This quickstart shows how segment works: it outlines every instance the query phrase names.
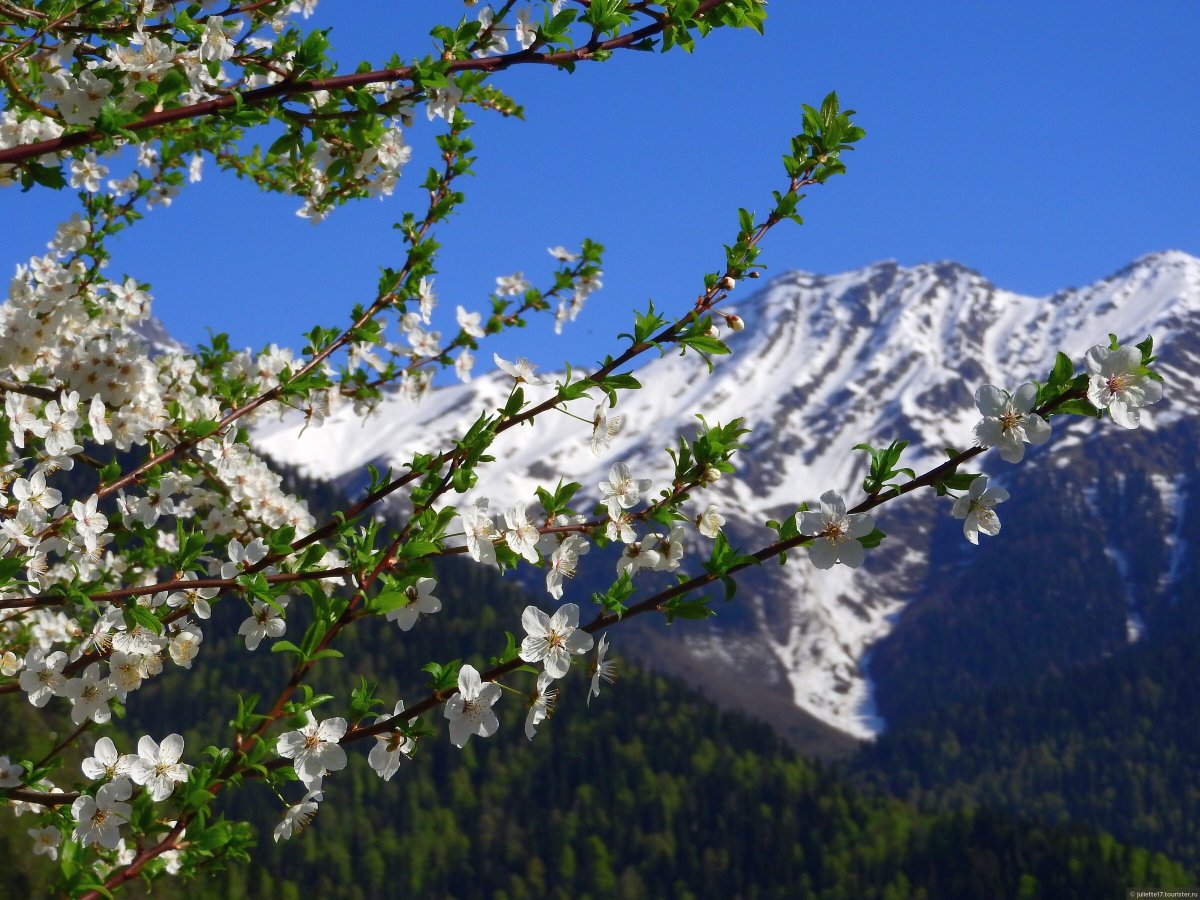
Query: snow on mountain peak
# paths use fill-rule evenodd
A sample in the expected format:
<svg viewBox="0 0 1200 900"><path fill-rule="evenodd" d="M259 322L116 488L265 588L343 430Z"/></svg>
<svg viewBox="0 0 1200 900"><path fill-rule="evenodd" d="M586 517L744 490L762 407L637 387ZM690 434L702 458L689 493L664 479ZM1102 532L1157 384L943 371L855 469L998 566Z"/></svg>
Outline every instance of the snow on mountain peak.
<svg viewBox="0 0 1200 900"><path fill-rule="evenodd" d="M588 448L589 426L565 415L545 415L537 429L512 429L495 442L496 461L481 471L477 494L491 497L494 509L517 500L534 500L534 487L558 479L579 481L592 499L614 460L625 460L639 477L653 477L656 491L670 479L666 450L676 434L694 432L697 413L722 424L740 416L751 431L735 477L720 480L712 496L728 520L727 531L747 548L770 541L762 521L787 514L831 487L853 497L863 468L855 443L885 444L895 437L913 442L905 463L918 468L939 458L942 446L970 446L974 389L986 382L1009 388L1046 375L1059 348L1080 361L1087 348L1114 332L1127 342L1154 332L1168 379L1200 383L1197 312L1200 308L1200 261L1176 250L1144 257L1104 281L1041 299L1001 290L968 267L945 261L904 268L891 260L832 276L789 271L772 279L756 294L736 302L746 331L728 336L732 355L717 358L711 377L695 354L652 359L638 372L645 389L622 397L619 409L627 424L609 452L597 459ZM888 632L906 597L925 574L919 551L890 541L862 569L819 572L798 558L743 598L745 623L735 641L718 625L691 633L689 648L726 659L732 646L755 646L768 655L796 704L819 719L856 736L870 736L883 724L872 713L870 685L861 664L868 647ZM491 373L466 384L436 389L417 406L391 396L365 424L347 410L302 433L299 417L256 427L254 443L269 456L320 478L358 477L368 462L399 468L416 452L445 446L483 411L501 406L512 384L502 373ZM594 402L578 401L571 410L589 420ZM928 528L928 518L918 514L905 520L905 527ZM1166 401L1148 417L1178 415Z"/></svg>

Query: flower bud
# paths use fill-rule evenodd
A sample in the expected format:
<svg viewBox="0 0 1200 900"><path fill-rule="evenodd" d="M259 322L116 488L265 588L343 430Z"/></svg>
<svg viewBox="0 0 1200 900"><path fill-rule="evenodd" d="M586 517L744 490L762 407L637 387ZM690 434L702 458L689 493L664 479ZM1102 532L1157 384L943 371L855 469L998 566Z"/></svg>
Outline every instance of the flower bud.
<svg viewBox="0 0 1200 900"><path fill-rule="evenodd" d="M756 279L760 277L760 272L757 270L752 270L747 273L747 277L752 279Z"/></svg>
<svg viewBox="0 0 1200 900"><path fill-rule="evenodd" d="M730 329L734 332L740 332L744 330L745 324L741 317L734 315L730 315L725 318Z"/></svg>
<svg viewBox="0 0 1200 900"><path fill-rule="evenodd" d="M726 275L718 283L718 287L726 291L731 291L736 287L736 282L733 277Z"/></svg>
<svg viewBox="0 0 1200 900"><path fill-rule="evenodd" d="M708 337L716 338L720 338L720 331L718 327L714 324L710 326L710 327L706 333Z"/></svg>
<svg viewBox="0 0 1200 900"><path fill-rule="evenodd" d="M713 466L707 466L703 474L701 479L703 483L708 484L714 483L721 478L721 472Z"/></svg>

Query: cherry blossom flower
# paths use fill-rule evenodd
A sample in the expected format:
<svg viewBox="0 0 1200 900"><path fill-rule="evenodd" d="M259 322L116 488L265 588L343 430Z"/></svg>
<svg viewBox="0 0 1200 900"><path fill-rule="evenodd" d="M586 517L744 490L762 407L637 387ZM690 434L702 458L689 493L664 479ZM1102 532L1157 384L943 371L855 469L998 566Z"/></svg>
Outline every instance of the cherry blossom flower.
<svg viewBox="0 0 1200 900"><path fill-rule="evenodd" d="M93 552L97 550L100 537L108 527L108 519L97 510L98 498L94 493L85 504L75 500L71 506L76 532L88 552Z"/></svg>
<svg viewBox="0 0 1200 900"><path fill-rule="evenodd" d="M579 557L591 551L586 538L579 534L571 534L553 551L546 576L546 587L551 596L558 600L563 596L563 578L573 578L576 572Z"/></svg>
<svg viewBox="0 0 1200 900"><path fill-rule="evenodd" d="M605 658L609 645L606 634L600 638L597 647L597 653L591 668L591 678L587 702L589 706L593 696L599 696L601 679L610 684L615 684L617 664L615 660L606 660Z"/></svg>
<svg viewBox="0 0 1200 900"><path fill-rule="evenodd" d="M621 429L623 421L623 417L619 415L608 417L605 404L602 403L596 406L593 416L593 428L590 440L590 449L595 456L600 456L610 445Z"/></svg>
<svg viewBox="0 0 1200 900"><path fill-rule="evenodd" d="M552 715L553 708L557 698L557 690L551 687L555 679L547 672L543 671L538 676L534 693L531 699L525 723L525 732L527 739L532 740L536 733L537 726Z"/></svg>
<svg viewBox="0 0 1200 900"><path fill-rule="evenodd" d="M72 805L72 813L77 823L72 837L85 845L97 844L106 849L116 849L120 837L118 832L119 826L128 823L131 813L130 804L123 802L130 798L132 790L129 780L122 777L102 786L94 797L85 795L77 798Z"/></svg>
<svg viewBox="0 0 1200 900"><path fill-rule="evenodd" d="M229 36L230 30L237 27L234 22L226 27L223 17L219 15L211 15L205 21L205 26L199 51L199 58L203 61L222 61L231 59L235 52L235 47Z"/></svg>
<svg viewBox="0 0 1200 900"><path fill-rule="evenodd" d="M344 750L338 742L346 733L348 725L343 717L333 717L318 723L311 711L305 712L307 723L302 729L288 732L280 736L276 743L276 751L282 757L292 760L297 775L307 788L312 789L316 781L331 771L339 771L347 765L347 758Z"/></svg>
<svg viewBox="0 0 1200 900"><path fill-rule="evenodd" d="M522 625L527 633L521 644L520 657L527 662L544 662L545 671L554 678L560 678L566 675L570 668L570 654L584 654L595 644L592 636L578 627L579 607L572 602L562 606L551 616L531 605L526 607L522 616Z"/></svg>
<svg viewBox="0 0 1200 900"><path fill-rule="evenodd" d="M113 740L106 736L101 738L96 742L92 757L86 758L81 762L81 768L84 775L92 780L111 779L129 774L132 763L138 756L132 754L120 755L117 751Z"/></svg>
<svg viewBox="0 0 1200 900"><path fill-rule="evenodd" d="M46 855L52 860L56 860L58 855L58 848L61 842L61 834L58 828L52 826L29 828L27 832L34 842L32 851L34 855Z"/></svg>
<svg viewBox="0 0 1200 900"><path fill-rule="evenodd" d="M980 532L994 537L1000 532L1001 524L994 510L995 505L1008 499L1010 495L1003 487L988 487L988 476L981 475L972 480L968 494L956 498L952 511L955 518L964 519L963 531L966 538L973 544L978 544L978 536Z"/></svg>
<svg viewBox="0 0 1200 900"><path fill-rule="evenodd" d="M182 668L190 669L192 661L198 654L199 645L203 642L203 634L195 623L188 623L173 636L168 646L168 651L173 661Z"/></svg>
<svg viewBox="0 0 1200 900"><path fill-rule="evenodd" d="M27 505L36 509L53 510L61 502L62 496L58 490L47 486L45 474L39 471L34 473L28 478L17 478L14 482L12 488L12 496L23 506Z"/></svg>
<svg viewBox="0 0 1200 900"><path fill-rule="evenodd" d="M264 541L260 538L256 538L244 547L236 537L229 541L227 550L230 561L222 565L220 572L223 579L235 578L267 556L267 548Z"/></svg>
<svg viewBox="0 0 1200 900"><path fill-rule="evenodd" d="M52 695L61 695L67 679L61 672L68 660L66 653L57 650L46 655L40 647L32 647L26 655L24 669L19 675L19 686L29 694L29 702L38 707L44 707Z"/></svg>
<svg viewBox="0 0 1200 900"><path fill-rule="evenodd" d="M610 515L615 518L621 509L628 509L637 504L643 492L647 492L652 484L652 479L634 479L628 466L622 462L617 462L610 468L610 481L600 481L601 501L608 506Z"/></svg>
<svg viewBox="0 0 1200 900"><path fill-rule="evenodd" d="M515 379L518 384L522 382L532 385L539 385L545 383L544 379L533 374L536 366L523 357L518 359L514 362L510 362L493 353L496 366Z"/></svg>
<svg viewBox="0 0 1200 900"><path fill-rule="evenodd" d="M1162 384L1140 373L1142 357L1140 349L1134 346L1124 346L1114 350L1097 344L1087 352L1084 363L1089 375L1087 396L1090 402L1099 409L1107 409L1113 421L1124 428L1133 429L1140 425L1140 407L1155 403L1162 398Z"/></svg>
<svg viewBox="0 0 1200 900"><path fill-rule="evenodd" d="M263 601L255 600L253 604L253 614L242 622L238 630L238 634L244 636L247 650L255 651L264 637L279 638L286 632L286 621L280 614L276 608Z"/></svg>
<svg viewBox="0 0 1200 900"><path fill-rule="evenodd" d="M455 359L454 367L456 376L464 383L468 383L473 379L471 374L475 359L473 354L468 349L462 349Z"/></svg>
<svg viewBox="0 0 1200 900"><path fill-rule="evenodd" d="M180 734L170 734L159 744L148 736L141 737L138 743L138 755L130 763L129 776L134 782L145 787L153 800L160 801L170 796L176 783L186 783L191 765L178 763L184 749L184 740Z"/></svg>
<svg viewBox="0 0 1200 900"><path fill-rule="evenodd" d="M541 536L539 530L529 520L526 512L527 504L523 502L519 502L505 510L505 520L509 530L505 532L505 540L510 548L531 563L536 564L538 559L537 545Z"/></svg>
<svg viewBox="0 0 1200 900"><path fill-rule="evenodd" d="M856 569L863 562L865 555L864 547L857 539L871 533L875 528L872 516L865 514L848 514L844 501L837 491L829 490L820 497L820 511L806 511L797 513L797 525L801 534L815 536L815 540L810 545L810 556L814 565L820 569L827 569L839 562Z"/></svg>
<svg viewBox="0 0 1200 900"><path fill-rule="evenodd" d="M401 630L407 632L415 625L420 614L430 615L441 611L441 601L431 593L437 584L435 579L427 577L419 577L416 582L405 587L404 592L409 601L406 606L391 610L385 616L386 620L396 622Z"/></svg>
<svg viewBox="0 0 1200 900"><path fill-rule="evenodd" d="M982 385L975 394L976 405L983 417L974 428L975 439L980 446L998 448L1001 458L1010 463L1020 462L1024 455L1024 443L1039 445L1050 439L1051 427L1038 413L1032 412L1036 401L1037 389L1034 384L1026 383L1013 395L992 385Z"/></svg>
<svg viewBox="0 0 1200 900"><path fill-rule="evenodd" d="M562 245L547 248L547 252L554 258L560 261L567 262L573 262L580 259L580 254L570 251Z"/></svg>
<svg viewBox="0 0 1200 900"><path fill-rule="evenodd" d="M494 565L497 563L493 541L498 535L493 521L488 512L489 501L484 497L476 500L472 507L460 513L463 530L469 555L477 562Z"/></svg>
<svg viewBox="0 0 1200 900"><path fill-rule="evenodd" d="M427 119L432 120L435 116L439 116L448 121L452 119L456 109L463 96L463 90L452 81L444 88L435 88L428 93L426 104Z"/></svg>
<svg viewBox="0 0 1200 900"><path fill-rule="evenodd" d="M377 740L368 757L368 761L372 769L385 781L389 781L398 771L402 757L410 757L415 748L415 741L397 729L376 735ZM380 716L375 720L376 724L399 715L405 710L404 701L397 701L391 716Z"/></svg>
<svg viewBox="0 0 1200 900"><path fill-rule="evenodd" d="M289 807L285 812L283 818L273 831L273 837L276 842L288 839L301 833L310 823L317 813L319 802L324 798L321 790L309 790L298 803Z"/></svg>
<svg viewBox="0 0 1200 900"><path fill-rule="evenodd" d="M495 733L500 723L491 707L498 701L502 692L500 686L492 682L483 683L479 673L473 666L468 664L461 667L458 678L459 693L449 699L444 708L444 715L447 720L452 743L459 748L464 747L472 735L477 734L482 737L487 737Z"/></svg>
<svg viewBox="0 0 1200 900"><path fill-rule="evenodd" d="M674 572L678 569L685 552L683 543L684 527L680 524L675 524L667 536L658 536L658 544L656 548L659 558L655 568L660 571Z"/></svg>
<svg viewBox="0 0 1200 900"><path fill-rule="evenodd" d="M490 6L486 6L479 11L478 20L481 26L480 31L481 38L478 43L478 48L472 52L477 57L483 57L493 53L498 54L506 53L508 49L507 39L504 33L511 29L506 26L494 23L494 12Z"/></svg>
<svg viewBox="0 0 1200 900"><path fill-rule="evenodd" d="M654 536L650 536L644 541L637 541L627 544L622 555L618 561L616 567L617 574L626 573L632 578L641 569L657 570L661 562L661 555L651 542Z"/></svg>
<svg viewBox="0 0 1200 900"><path fill-rule="evenodd" d="M69 181L71 187L91 193L99 191L100 182L108 173L108 169L97 161L94 153L88 152L83 159L74 159L70 166L71 175Z"/></svg>
<svg viewBox="0 0 1200 900"><path fill-rule="evenodd" d="M22 783L22 776L24 772L24 768L19 764L11 762L8 756L0 756L0 788L14 787Z"/></svg>
<svg viewBox="0 0 1200 900"><path fill-rule="evenodd" d="M610 518L606 524L606 537L612 541L619 541L627 545L637 542L637 535L632 525L631 516L623 511L614 516L610 508Z"/></svg>
<svg viewBox="0 0 1200 900"><path fill-rule="evenodd" d="M530 288L530 284L524 277L522 272L517 272L510 276L498 276L496 279L497 288L496 293L502 296L519 296L525 293Z"/></svg>
<svg viewBox="0 0 1200 900"><path fill-rule="evenodd" d="M144 657L140 654L117 651L112 653L109 659L110 677L116 689L118 699L124 701L128 693L139 689L147 673Z"/></svg>
<svg viewBox="0 0 1200 900"><path fill-rule="evenodd" d="M718 511L714 504L709 504L705 510L695 519L699 531L702 535L714 540L718 535L722 526L726 520Z"/></svg>
<svg viewBox="0 0 1200 900"><path fill-rule="evenodd" d="M79 678L68 680L62 689L61 694L73 702L71 717L73 722L78 725L89 719L98 724L107 723L111 717L110 701L116 694L115 686L108 678L100 679L100 663L92 663L87 667Z"/></svg>
<svg viewBox="0 0 1200 900"><path fill-rule="evenodd" d="M531 9L523 6L517 13L517 20L514 31L514 35L522 50L527 50L534 44L537 38L538 24L530 21Z"/></svg>
<svg viewBox="0 0 1200 900"><path fill-rule="evenodd" d="M485 332L481 325L482 315L477 312L469 312L459 304L456 309L456 319L459 326L465 333L474 338L481 338L485 336Z"/></svg>

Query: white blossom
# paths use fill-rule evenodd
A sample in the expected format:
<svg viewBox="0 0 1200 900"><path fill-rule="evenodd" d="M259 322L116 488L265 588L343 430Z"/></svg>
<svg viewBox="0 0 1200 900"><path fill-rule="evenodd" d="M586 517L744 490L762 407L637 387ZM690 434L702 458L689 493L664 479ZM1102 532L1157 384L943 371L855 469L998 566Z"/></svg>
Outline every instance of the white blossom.
<svg viewBox="0 0 1200 900"><path fill-rule="evenodd" d="M19 682L20 688L28 693L30 703L38 707L44 707L52 695L61 695L67 680L62 671L68 660L66 653L58 650L47 654L39 647L32 647L26 655L24 670L20 673Z"/></svg>
<svg viewBox="0 0 1200 900"><path fill-rule="evenodd" d="M522 615L522 624L527 634L521 643L520 658L527 662L544 662L545 671L553 678L560 678L566 675L570 668L570 654L584 654L595 644L592 636L578 627L579 609L573 602L561 606L552 617L532 605L526 607Z"/></svg>
<svg viewBox="0 0 1200 900"><path fill-rule="evenodd" d="M493 541L499 536L492 519L488 512L489 501L485 498L479 498L472 506L460 514L464 534L469 555L477 562L496 565L495 547Z"/></svg>
<svg viewBox="0 0 1200 900"><path fill-rule="evenodd" d="M829 490L820 497L820 511L805 511L797 514L797 526L802 535L816 536L810 545L810 556L816 568L827 569L839 562L856 569L863 562L865 555L864 547L857 539L871 533L874 529L874 522L871 516L866 514L848 514L844 501L837 491Z"/></svg>
<svg viewBox="0 0 1200 900"><path fill-rule="evenodd" d="M8 756L0 756L0 788L6 788L18 786L22 783L22 776L24 773L24 769L20 764L11 762Z"/></svg>
<svg viewBox="0 0 1200 900"><path fill-rule="evenodd" d="M529 521L526 511L527 505L523 502L519 502L509 507L505 512L505 519L508 529L505 533L505 539L510 549L522 556L529 562L536 564L538 559L537 545L541 535L538 529Z"/></svg>
<svg viewBox="0 0 1200 900"><path fill-rule="evenodd" d="M617 663L613 660L606 660L606 655L609 645L606 634L598 641L596 657L591 667L591 677L587 702L589 706L593 696L599 696L601 680L611 684L615 683Z"/></svg>
<svg viewBox="0 0 1200 900"><path fill-rule="evenodd" d="M115 849L120 839L118 831L120 825L128 823L132 808L125 802L131 795L131 786L128 779L121 777L99 788L95 797L86 795L78 797L72 804L72 813L77 823L72 837L85 845L97 844L106 849Z"/></svg>
<svg viewBox="0 0 1200 900"><path fill-rule="evenodd" d="M560 261L567 262L572 262L580 259L580 254L570 251L562 245L547 248L547 252L554 258Z"/></svg>
<svg viewBox="0 0 1200 900"><path fill-rule="evenodd" d="M563 578L574 578L579 558L591 550L586 538L579 534L571 534L552 553L546 577L547 591L556 599L560 599L563 592Z"/></svg>
<svg viewBox="0 0 1200 900"><path fill-rule="evenodd" d="M648 538L644 541L637 541L627 544L616 566L618 574L626 573L632 578L641 569L656 570L660 567L661 556L657 549L649 543L652 539Z"/></svg>
<svg viewBox="0 0 1200 900"><path fill-rule="evenodd" d="M278 638L283 636L286 630L286 620L282 617L277 609L264 601L257 600L253 601L253 613L240 624L238 634L244 637L247 650L255 651L264 637Z"/></svg>
<svg viewBox="0 0 1200 900"><path fill-rule="evenodd" d="M282 757L292 760L297 775L307 788L312 789L317 781L330 771L339 771L347 765L347 758L344 750L338 742L346 733L348 725L344 718L335 717L318 722L309 709L305 714L308 722L302 729L288 732L280 736L276 743L276 751Z"/></svg>
<svg viewBox="0 0 1200 900"><path fill-rule="evenodd" d="M1140 407L1155 403L1161 399L1163 391L1161 383L1140 372L1142 358L1140 349L1134 346L1124 346L1114 350L1097 344L1087 352L1084 362L1089 375L1087 398L1096 408L1107 409L1114 422L1123 427L1133 429L1140 425Z"/></svg>
<svg viewBox="0 0 1200 900"><path fill-rule="evenodd" d="M998 535L1001 527L999 519L994 509L995 505L1008 499L1010 494L1002 487L988 487L988 476L981 475L972 480L968 494L956 498L952 511L955 518L964 519L963 531L966 538L973 544L978 544L978 536L980 532L992 536Z"/></svg>
<svg viewBox="0 0 1200 900"><path fill-rule="evenodd" d="M60 692L73 703L71 715L72 721L78 725L89 719L98 724L107 723L111 717L110 700L114 698L116 691L112 682L108 678L100 679L100 663L92 663L84 671L80 677L67 681Z"/></svg>
<svg viewBox="0 0 1200 900"><path fill-rule="evenodd" d="M616 462L610 469L609 481L600 481L601 501L608 506L610 516L615 518L621 509L628 509L636 505L642 494L651 488L652 479L634 479L628 465L622 462Z"/></svg>
<svg viewBox="0 0 1200 900"><path fill-rule="evenodd" d="M323 798L322 792L318 790L310 790L303 797L300 802L288 808L281 821L273 831L273 837L276 843L282 839L288 839L304 830L316 814L318 810L318 804Z"/></svg>
<svg viewBox="0 0 1200 900"><path fill-rule="evenodd" d="M459 692L449 699L444 708L444 715L447 720L452 743L461 749L474 734L484 737L494 734L500 724L492 708L502 694L500 686L492 682L483 683L479 673L473 666L468 664L461 667L458 678Z"/></svg>
<svg viewBox="0 0 1200 900"><path fill-rule="evenodd" d="M431 615L441 611L441 601L431 593L437 584L435 579L427 577L419 577L414 584L407 585L403 590L409 602L406 606L388 611L385 618L396 623L402 631L409 631L415 624L420 614Z"/></svg>
<svg viewBox="0 0 1200 900"><path fill-rule="evenodd" d="M518 384L522 382L532 385L537 385L545 383L544 379L533 374L536 366L524 358L519 358L514 362L510 362L501 358L498 354L494 354L494 360L497 367L515 379Z"/></svg>
<svg viewBox="0 0 1200 900"><path fill-rule="evenodd" d="M555 679L548 672L544 671L538 675L534 693L531 699L525 722L525 732L527 739L532 740L536 733L537 726L551 716L557 697L557 690L552 687Z"/></svg>
<svg viewBox="0 0 1200 900"><path fill-rule="evenodd" d="M530 289L530 284L524 277L522 272L517 272L510 276L498 276L496 279L497 286L496 293L502 296L520 296Z"/></svg>
<svg viewBox="0 0 1200 900"><path fill-rule="evenodd" d="M696 519L697 528L702 535L711 539L715 539L726 520L719 512L714 504L709 504L706 508Z"/></svg>
<svg viewBox="0 0 1200 900"><path fill-rule="evenodd" d="M184 750L184 740L180 734L170 734L159 744L148 736L140 737L138 744L138 755L130 763L129 776L135 783L145 786L153 801L161 801L170 796L176 784L186 782L192 766L178 762Z"/></svg>
<svg viewBox="0 0 1200 900"><path fill-rule="evenodd" d="M133 761L138 757L132 754L119 755L113 741L110 737L104 736L97 741L93 750L93 756L84 759L81 764L81 768L84 775L91 780L113 779L120 776L128 776Z"/></svg>
<svg viewBox="0 0 1200 900"><path fill-rule="evenodd" d="M203 641L203 634L195 623L188 623L173 635L168 646L168 651L173 661L180 667L190 669L192 661L198 654L199 646Z"/></svg>
<svg viewBox="0 0 1200 900"><path fill-rule="evenodd" d="M376 743L370 752L368 761L372 769L385 781L389 781L399 769L401 758L410 757L415 748L415 741L397 729L376 735ZM405 707L403 701L397 701L391 716L381 716L376 719L376 724L399 715L403 712Z"/></svg>
<svg viewBox="0 0 1200 900"><path fill-rule="evenodd" d="M58 828L51 826L31 828L27 830L28 835L33 839L34 843L32 851L34 855L46 855L52 860L56 860L58 855L58 848L61 842L61 834Z"/></svg>
<svg viewBox="0 0 1200 900"><path fill-rule="evenodd" d="M456 319L459 326L465 333L474 338L481 338L485 336L485 331L481 325L482 317L480 312L469 312L459 304L456 309Z"/></svg>
<svg viewBox="0 0 1200 900"><path fill-rule="evenodd" d="M593 454L599 457L610 445L613 440L621 430L623 417L619 415L612 416L611 418L607 416L605 404L601 403L596 406L593 416L593 428L590 440L590 447Z"/></svg>
<svg viewBox="0 0 1200 900"><path fill-rule="evenodd" d="M998 448L1001 458L1008 462L1017 463L1023 458L1025 442L1040 445L1049 439L1051 431L1049 424L1039 415L1032 411L1036 402L1037 390L1036 385L1028 383L1021 386L1013 395L992 385L984 385L976 391L975 400L977 407L984 418L977 423L974 429L975 440L980 446Z"/></svg>

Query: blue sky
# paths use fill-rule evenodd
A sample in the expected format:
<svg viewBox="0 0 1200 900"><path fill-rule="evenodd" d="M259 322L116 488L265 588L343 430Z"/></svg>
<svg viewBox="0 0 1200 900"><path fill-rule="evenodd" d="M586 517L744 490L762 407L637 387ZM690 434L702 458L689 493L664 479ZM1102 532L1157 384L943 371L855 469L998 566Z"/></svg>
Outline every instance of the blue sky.
<svg viewBox="0 0 1200 900"><path fill-rule="evenodd" d="M449 329L455 303L482 309L496 276L518 270L544 285L552 264L544 248L590 237L607 245L605 287L556 344L548 320L494 344L505 355L525 354L547 366L598 359L646 299L682 311L698 291L702 272L720 266L722 243L731 240L739 205L762 211L781 178L780 156L799 127L799 108L835 88L868 133L844 175L801 204L806 225L776 230L763 257L772 273L794 268L833 273L891 257L905 264L941 259L960 260L1005 288L1038 295L1100 279L1143 253L1172 248L1200 255L1200 70L1200 5L1189 2L1057 4L854 3L821 6L774 0L764 38L747 31L718 34L698 44L695 54L620 54L607 64L580 67L574 75L533 67L502 74L497 81L526 106L526 122L479 114L474 136L481 156L462 212L437 235L445 247L436 284ZM432 159L429 127L419 124L410 135L417 154L390 201L364 201L315 228L293 215L297 200L267 196L212 169L168 209L154 211L114 247L113 275L126 272L153 285L156 313L176 336L190 344L203 339L208 328L229 331L236 345L301 344L300 333L314 324L342 325L350 305L371 299L379 265L396 265L403 251L390 224L421 203L417 186ZM311 22L332 27L331 41L346 61L424 54L432 22L462 14L462 4L434 0L326 2ZM0 200L0 243L10 266L39 251L70 207L70 198L7 189Z"/></svg>

